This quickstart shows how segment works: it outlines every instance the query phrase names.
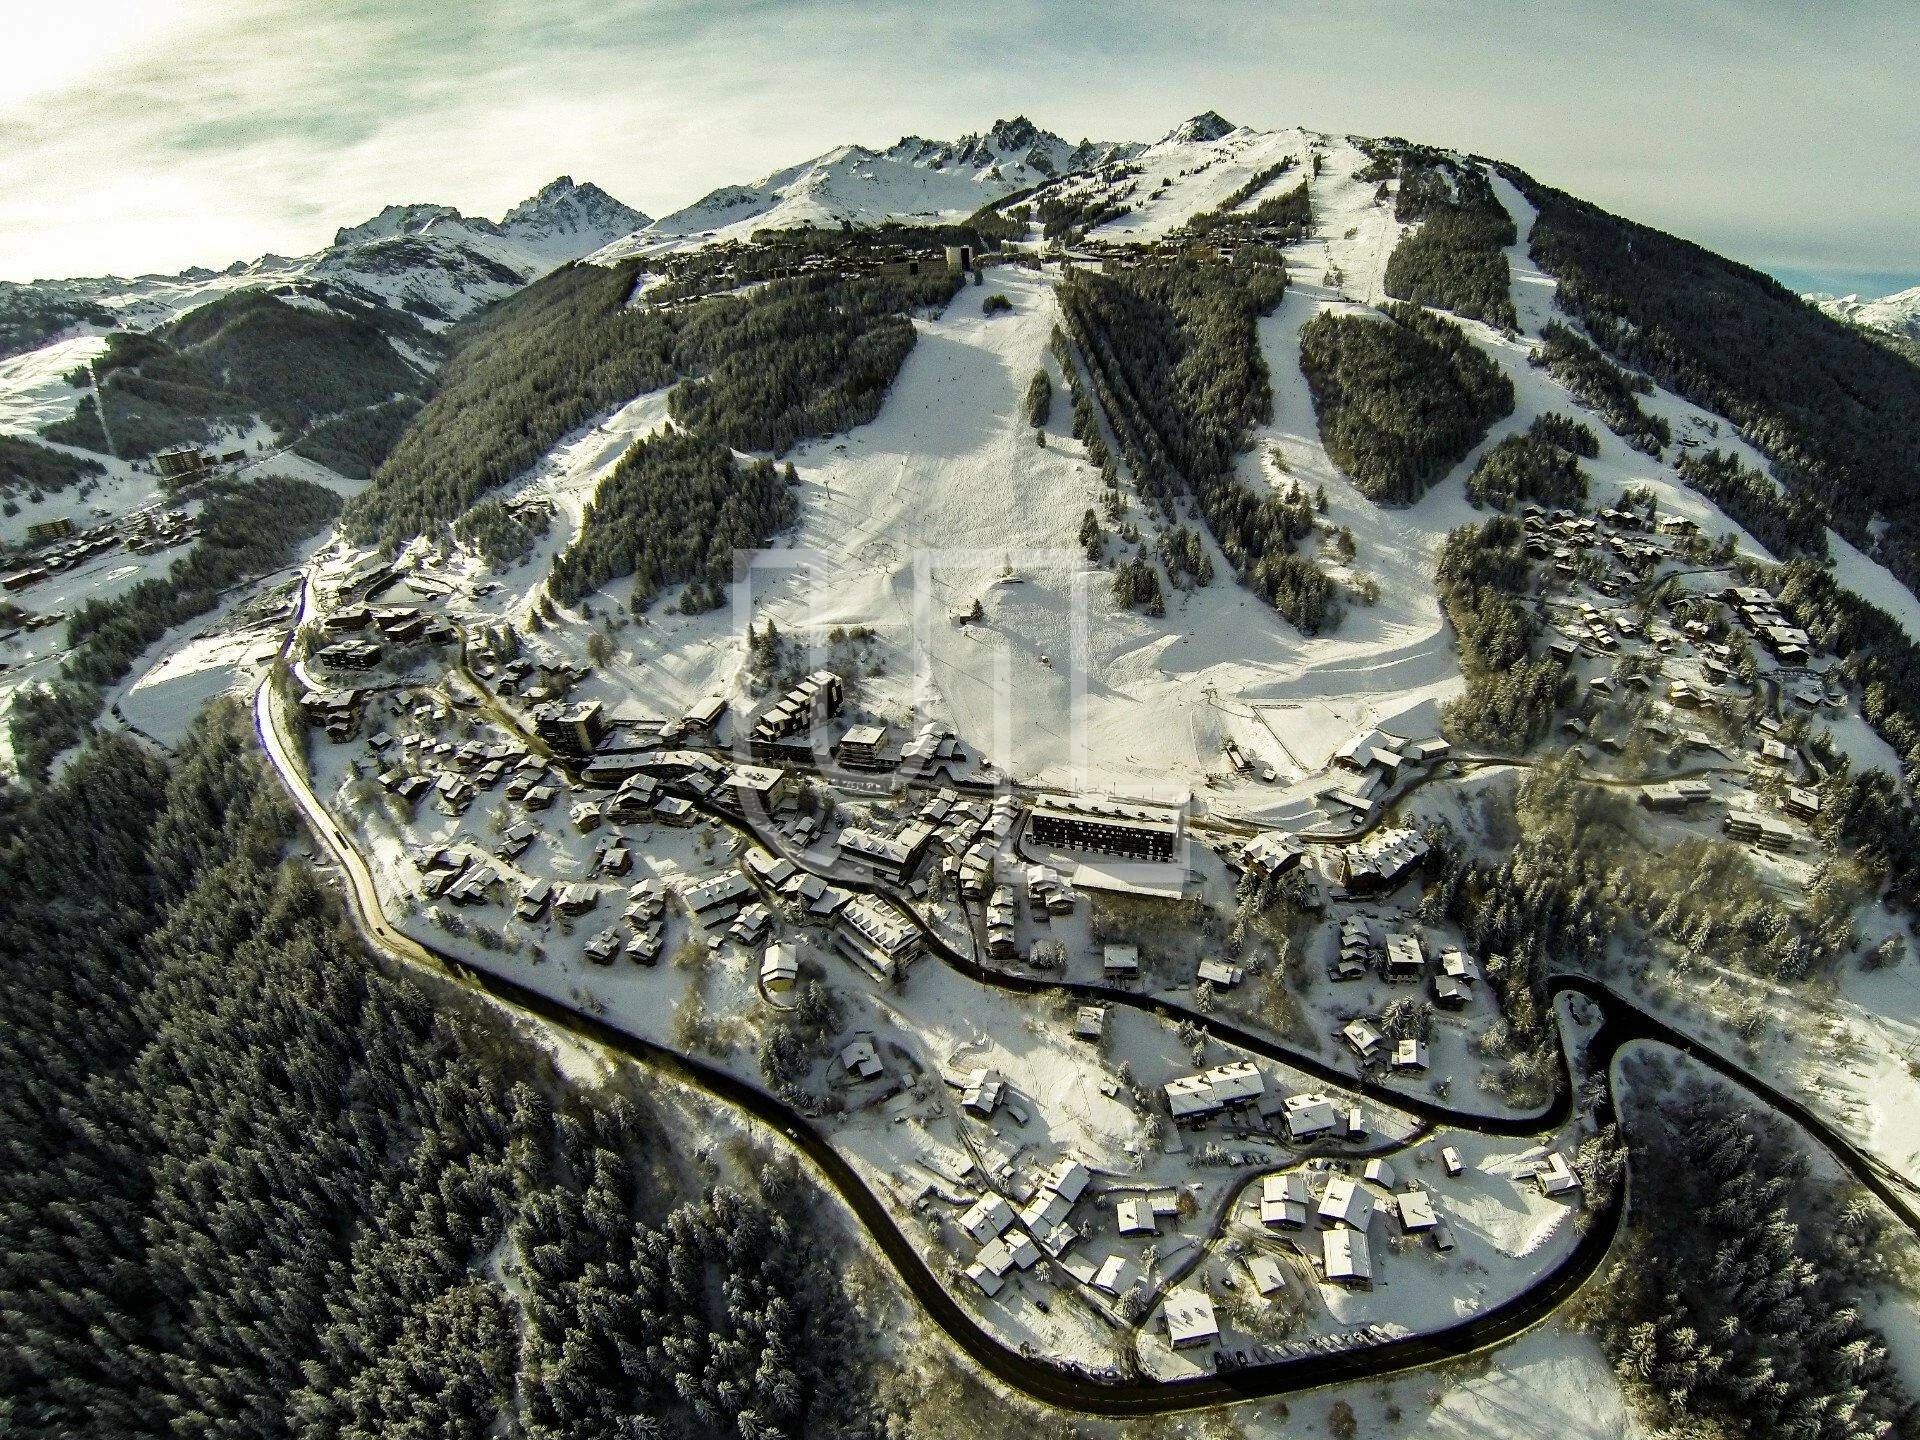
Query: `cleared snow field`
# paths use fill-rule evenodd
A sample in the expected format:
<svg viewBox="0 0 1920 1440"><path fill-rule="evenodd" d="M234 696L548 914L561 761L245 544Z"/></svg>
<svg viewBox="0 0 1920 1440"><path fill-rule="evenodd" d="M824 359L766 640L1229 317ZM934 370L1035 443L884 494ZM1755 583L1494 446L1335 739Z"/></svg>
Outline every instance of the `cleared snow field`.
<svg viewBox="0 0 1920 1440"><path fill-rule="evenodd" d="M1190 790L1224 769L1220 741L1305 715L1298 745L1319 763L1352 729L1450 691L1458 666L1426 584L1439 538L1465 515L1456 489L1408 512L1380 512L1345 486L1321 452L1297 359L1297 331L1316 303L1302 289L1265 326L1262 339L1279 390L1272 436L1288 450L1294 472L1327 485L1339 521L1354 527L1367 570L1379 565L1385 593L1378 607L1357 607L1336 634L1309 640L1249 592L1224 577L1207 589L1171 595L1165 621L1115 609L1108 572L1087 566L1076 543L1082 514L1097 503L1100 480L1069 433L1064 386L1046 350L1057 316L1052 275L1005 267L926 322L877 420L847 435L796 450L802 518L790 545L762 554L734 610L689 619L656 607L645 626L620 632L632 663L610 670L607 698L638 695L643 712L669 714L706 691L732 689L741 658L739 603L750 600L756 625L771 618L790 636L868 624L879 636L884 673L867 676L861 703L902 720L918 707L948 718L963 740L1024 781L1142 793ZM1054 374L1056 401L1045 447L1037 446L1021 412L1026 383L1044 365ZM1257 788L1232 796L1236 809L1274 805L1281 793ZM1005 293L1013 312L987 317L981 301ZM1085 651L1085 693L1074 684L1077 643ZM957 623L978 601L981 621Z"/></svg>
<svg viewBox="0 0 1920 1440"><path fill-rule="evenodd" d="M1128 200L1131 212L1092 231L1097 239L1115 242L1158 240L1183 225L1194 215L1220 208L1234 193L1264 169L1291 157L1295 167L1271 182L1247 202L1248 208L1294 187L1305 174L1308 151L1319 137L1299 128L1263 132L1240 127L1211 142L1196 142L1167 137L1146 148L1126 163L1142 172L1123 183L1133 191Z"/></svg>
<svg viewBox="0 0 1920 1440"><path fill-rule="evenodd" d="M66 382L66 374L96 357L105 349L107 341L104 335L83 335L62 340L0 362L0 433L34 437L41 428L72 415L83 392Z"/></svg>
<svg viewBox="0 0 1920 1440"><path fill-rule="evenodd" d="M112 714L133 729L171 747L181 742L204 706L220 695L248 690L279 652L283 631L277 620L236 630L228 629L224 614L199 619L167 635L148 652L160 657L109 700Z"/></svg>

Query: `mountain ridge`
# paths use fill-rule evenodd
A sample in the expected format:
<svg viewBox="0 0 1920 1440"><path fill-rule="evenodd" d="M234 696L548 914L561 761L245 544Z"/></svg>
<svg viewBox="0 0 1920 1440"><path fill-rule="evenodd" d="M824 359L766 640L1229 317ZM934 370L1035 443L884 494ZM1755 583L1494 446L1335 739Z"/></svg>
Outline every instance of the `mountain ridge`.
<svg viewBox="0 0 1920 1440"><path fill-rule="evenodd" d="M658 247L680 246L732 230L732 238L746 239L753 229L877 224L887 221L952 221L1023 190L1129 158L1145 148L1139 141L1069 141L1020 114L948 141L908 134L882 149L848 143L773 171L752 182L725 184L608 246L596 258L609 261Z"/></svg>
<svg viewBox="0 0 1920 1440"><path fill-rule="evenodd" d="M1864 299L1858 294L1838 296L1822 292L1808 292L1802 297L1828 314L1855 324L1910 340L1920 341L1920 286L1915 286L1877 298Z"/></svg>
<svg viewBox="0 0 1920 1440"><path fill-rule="evenodd" d="M193 265L171 275L155 273L0 283L0 359L55 340L108 328L152 329L224 293L248 288L321 299L321 285L334 287L362 303L405 311L432 328L441 328L561 265L649 223L650 217L618 201L598 186L563 174L508 210L499 221L464 214L450 205L418 202L389 204L363 222L338 228L331 244L305 256L289 257L270 252L251 260L236 260L221 269Z"/></svg>

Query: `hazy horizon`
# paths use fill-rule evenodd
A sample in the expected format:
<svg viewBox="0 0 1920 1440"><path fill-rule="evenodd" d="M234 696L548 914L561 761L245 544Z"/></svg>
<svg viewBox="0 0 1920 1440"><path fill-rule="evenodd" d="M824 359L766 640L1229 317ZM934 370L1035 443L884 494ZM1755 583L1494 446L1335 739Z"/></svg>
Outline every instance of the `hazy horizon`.
<svg viewBox="0 0 1920 1440"><path fill-rule="evenodd" d="M1920 187L1887 179L1917 172L1920 131L1892 58L1920 50L1920 16L1879 5L1836 4L1806 19L1750 4L1685 4L1638 25L1597 4L1498 6L1460 0L1390 14L1375 5L1114 7L1093 27L1054 3L989 0L961 11L833 3L603 3L565 15L521 7L351 0L318 8L301 0L76 0L56 12L16 18L26 63L0 85L0 280L153 273L312 251L389 203L431 201L494 217L562 172L656 216L846 142L883 146L907 133L948 139L1018 113L1069 138L1150 140L1206 108L1240 124L1407 137L1509 159L1547 182L1771 272L1793 287L1875 295L1920 282Z"/></svg>

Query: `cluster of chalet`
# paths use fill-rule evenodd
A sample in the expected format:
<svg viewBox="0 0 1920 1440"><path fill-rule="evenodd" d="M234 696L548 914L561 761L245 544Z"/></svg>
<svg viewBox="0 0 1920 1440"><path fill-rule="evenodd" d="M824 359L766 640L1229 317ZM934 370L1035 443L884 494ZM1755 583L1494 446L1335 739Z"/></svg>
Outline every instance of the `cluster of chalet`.
<svg viewBox="0 0 1920 1440"><path fill-rule="evenodd" d="M1777 598L1761 586L1727 587L1719 596L1783 667L1803 667L1814 657L1815 647L1807 632L1793 624L1779 609Z"/></svg>
<svg viewBox="0 0 1920 1440"><path fill-rule="evenodd" d="M1430 982L1431 998L1444 1008L1461 1009L1469 1003L1474 985L1480 977L1478 967L1460 946L1443 947L1436 958L1430 958L1420 934L1409 930L1382 938L1371 919L1359 914L1345 914L1337 927L1337 945L1329 966L1330 977L1336 981L1351 981L1375 974L1389 983L1412 984ZM1370 1050L1361 1057L1368 1062L1381 1057ZM1425 1068L1423 1063L1407 1068Z"/></svg>
<svg viewBox="0 0 1920 1440"><path fill-rule="evenodd" d="M1645 574L1669 554L1668 547L1653 539L1654 533L1674 540L1697 532L1693 522L1677 517L1664 517L1650 526L1647 518L1634 511L1610 507L1590 516L1564 509L1546 509L1531 503L1521 510L1525 549L1530 557L1547 561L1564 581L1578 577L1582 553L1597 548L1608 551L1616 565L1636 575ZM1619 582L1603 576L1599 588L1611 594Z"/></svg>
<svg viewBox="0 0 1920 1440"><path fill-rule="evenodd" d="M1348 777L1319 797L1321 813L1328 819L1347 818L1363 823L1374 820L1386 798L1404 778L1423 771L1447 758L1452 751L1448 741L1438 736L1410 739L1377 730L1358 734L1343 745L1333 756L1336 767Z"/></svg>
<svg viewBox="0 0 1920 1440"><path fill-rule="evenodd" d="M1749 698L1739 679L1735 644L1714 640L1716 626L1696 616L1667 626L1635 604L1578 600L1556 607L1551 651L1570 664L1581 655L1651 657L1657 663L1589 678L1586 689L1601 703L1628 689L1653 694L1659 659L1697 661L1698 672L1669 677L1659 689L1672 713L1643 713L1635 723L1654 743L1722 758L1723 744L1688 724L1686 714L1746 705ZM1711 593L1776 661L1770 683L1784 701L1811 710L1837 702L1819 673L1820 659L1812 639L1783 612L1776 596L1760 585L1729 585ZM1668 517L1655 526L1660 538L1645 536L1646 520L1630 511L1608 509L1589 519L1565 512L1535 513L1529 520L1530 552L1539 556L1548 539L1572 546L1608 543L1639 572L1672 552L1664 542L1694 534L1692 523ZM1820 794L1806 783L1810 769L1779 717L1763 714L1753 723L1750 760L1758 772L1780 777L1778 808L1794 820L1811 821L1821 812ZM1742 787L1739 796L1729 796L1720 827L1729 837L1771 851L1789 851L1798 847L1802 833L1784 819L1760 812L1758 795ZM1657 813L1692 814L1716 798L1716 787L1701 778L1681 778L1644 786L1636 796L1642 806ZM1574 714L1561 723L1579 755L1589 744L1616 755L1625 750L1623 738L1591 728L1588 719ZM1584 582L1604 596L1620 597L1618 578L1603 576ZM1578 567L1562 567L1570 579Z"/></svg>
<svg viewBox="0 0 1920 1440"><path fill-rule="evenodd" d="M450 622L417 606L353 604L331 611L320 623L326 642L314 653L317 660L333 669L365 670L379 663L387 644L447 643L456 637Z"/></svg>
<svg viewBox="0 0 1920 1440"><path fill-rule="evenodd" d="M561 793L561 783L544 761L509 740L453 742L433 739L416 731L393 741L383 730L368 741L387 767L379 775L381 785L410 802L426 798L438 812L452 817L463 814L479 794L504 784L505 798L527 815L550 808Z"/></svg>
<svg viewBox="0 0 1920 1440"><path fill-rule="evenodd" d="M1376 1215L1404 1242L1423 1240L1438 1254L1450 1253L1456 1244L1439 1196L1428 1185L1400 1174L1392 1160L1383 1157L1355 1163L1316 1158L1297 1168L1265 1174L1246 1200L1245 1220L1270 1236L1271 1250L1256 1244L1241 1251L1240 1262L1257 1295L1265 1299L1287 1288L1283 1258L1290 1254L1306 1261L1322 1284L1349 1289L1370 1289L1376 1276L1373 1236ZM1211 1295L1198 1278L1170 1288L1163 1300L1162 1317L1170 1344L1176 1348L1213 1344L1221 1337ZM1543 1196L1578 1200L1582 1182L1561 1151L1552 1151L1531 1166L1527 1177ZM1122 1233L1154 1234L1154 1218L1140 1202L1123 1202ZM1457 1148L1443 1145L1440 1154L1447 1179L1458 1179L1468 1168Z"/></svg>
<svg viewBox="0 0 1920 1440"><path fill-rule="evenodd" d="M1032 1272L1045 1259L1058 1263L1071 1275L1115 1295L1132 1283L1120 1266L1104 1272L1106 1284L1100 1284L1103 1271L1071 1264L1068 1251L1088 1233L1072 1221L1076 1206L1087 1195L1092 1177L1086 1166L1073 1156L1063 1156L1037 1177L1015 1171L999 1189L984 1189L958 1217L958 1226L978 1249L963 1272L985 1297L996 1297L1018 1272Z"/></svg>
<svg viewBox="0 0 1920 1440"><path fill-rule="evenodd" d="M1562 637L1550 642L1549 650L1557 657L1568 661L1583 651L1610 654L1617 653L1624 641L1639 639L1644 633L1644 623L1631 608L1599 605L1582 599L1571 606L1569 614L1557 624Z"/></svg>
<svg viewBox="0 0 1920 1440"><path fill-rule="evenodd" d="M1423 864L1431 848L1426 838L1412 828L1395 826L1375 830L1358 840L1317 851L1319 879L1327 891L1324 897L1310 889L1307 902L1318 907L1325 898L1340 899L1386 894L1396 889ZM1231 868L1262 880L1292 872L1305 866L1309 853L1299 840L1282 831L1266 831L1224 852L1223 857Z"/></svg>
<svg viewBox="0 0 1920 1440"><path fill-rule="evenodd" d="M0 576L0 588L15 593L29 589L56 574L72 571L123 545L136 555L158 552L192 540L198 527L184 512L153 507L118 520L84 528L64 517L34 522L27 527L26 542L35 550L30 560Z"/></svg>

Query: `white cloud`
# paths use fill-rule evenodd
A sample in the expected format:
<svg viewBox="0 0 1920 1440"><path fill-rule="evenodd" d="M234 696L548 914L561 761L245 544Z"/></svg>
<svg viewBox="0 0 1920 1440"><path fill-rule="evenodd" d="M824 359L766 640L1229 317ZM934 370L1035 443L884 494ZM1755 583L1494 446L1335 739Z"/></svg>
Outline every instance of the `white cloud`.
<svg viewBox="0 0 1920 1440"><path fill-rule="evenodd" d="M27 63L0 88L0 277L158 269L312 247L391 200L437 200L493 214L565 170L656 214L849 139L883 144L903 132L951 135L1019 110L1070 136L1150 137L1203 107L1252 123L1406 135L1502 156L1593 200L1754 261L1880 269L1912 264L1910 237L1920 231L1920 127L1896 64L1920 48L1920 21L1907 6L1840 3L1805 12L1714 0L1671 6L1656 24L1642 8L1598 4L1368 3L1155 5L989 0L963 6L824 0L761 4L612 0L524 7L453 0L72 0L25 30Z"/></svg>

